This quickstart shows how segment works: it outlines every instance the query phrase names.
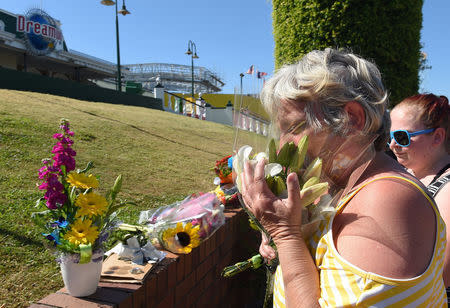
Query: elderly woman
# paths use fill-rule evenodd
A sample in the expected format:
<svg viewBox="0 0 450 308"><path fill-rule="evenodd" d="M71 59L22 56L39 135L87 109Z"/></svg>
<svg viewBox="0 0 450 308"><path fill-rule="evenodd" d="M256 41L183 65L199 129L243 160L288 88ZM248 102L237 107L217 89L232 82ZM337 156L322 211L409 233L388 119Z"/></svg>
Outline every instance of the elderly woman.
<svg viewBox="0 0 450 308"><path fill-rule="evenodd" d="M443 254L445 247L445 226L433 202L424 191L422 184L382 151L386 143L386 112L387 96L380 73L375 65L351 53L327 49L308 53L298 63L281 68L265 85L262 92L262 101L279 132L280 145L293 141L296 145L303 135L309 135L308 156L323 158L325 178L330 183L330 192L335 195L341 192L336 213L322 223L314 235L305 241L300 226L302 219L302 201L297 174L290 174L287 179L288 198L280 199L272 194L264 179L264 161L260 161L254 166L247 162L242 178L242 196L247 206L268 232L276 245L280 264L275 275L274 292L274 307L332 307L355 306L368 307L405 306L442 307L446 305L445 289L442 278ZM263 256L270 258L273 252L263 245L260 250Z"/></svg>

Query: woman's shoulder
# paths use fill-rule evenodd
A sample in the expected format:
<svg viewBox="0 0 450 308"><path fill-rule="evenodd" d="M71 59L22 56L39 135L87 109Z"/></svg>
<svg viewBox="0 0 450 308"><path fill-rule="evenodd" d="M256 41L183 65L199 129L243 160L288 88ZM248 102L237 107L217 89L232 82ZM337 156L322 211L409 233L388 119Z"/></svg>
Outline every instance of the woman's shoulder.
<svg viewBox="0 0 450 308"><path fill-rule="evenodd" d="M424 215L428 213L433 215L427 215L434 219L434 211L431 200L425 192L425 187L417 179L410 177L393 173L385 173L368 180L353 199L355 210L359 211L378 219L382 220L381 223L387 223L393 219L406 219L406 222L410 221L412 215Z"/></svg>
<svg viewBox="0 0 450 308"><path fill-rule="evenodd" d="M333 224L333 231L336 230L335 242L339 253L351 263L367 271L394 278L410 278L421 274L427 267L431 258L435 241L436 217L434 210L426 196L421 192L422 188L417 180L407 175L396 172L387 171L378 173L366 179L358 192L349 202L345 209L337 218L337 229ZM390 262L381 261L388 258Z"/></svg>

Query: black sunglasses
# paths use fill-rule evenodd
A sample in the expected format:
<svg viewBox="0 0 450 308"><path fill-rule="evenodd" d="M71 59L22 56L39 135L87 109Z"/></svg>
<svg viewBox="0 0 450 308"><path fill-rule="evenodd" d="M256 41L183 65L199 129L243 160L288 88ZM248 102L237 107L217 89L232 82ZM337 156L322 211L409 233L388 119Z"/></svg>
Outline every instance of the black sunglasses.
<svg viewBox="0 0 450 308"><path fill-rule="evenodd" d="M432 129L427 129L414 132L409 132L406 130L399 130L391 131L390 134L390 138L388 143L388 147L389 146L393 138L397 144L402 147L407 147L410 145L411 141L411 137L414 136L433 132L436 128L430 128Z"/></svg>

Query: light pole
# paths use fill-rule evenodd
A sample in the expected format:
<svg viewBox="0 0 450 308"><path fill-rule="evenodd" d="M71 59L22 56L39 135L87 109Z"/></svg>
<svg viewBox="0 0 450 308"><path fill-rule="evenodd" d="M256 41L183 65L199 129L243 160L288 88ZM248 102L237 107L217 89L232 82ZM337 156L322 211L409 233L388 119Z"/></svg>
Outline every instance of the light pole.
<svg viewBox="0 0 450 308"><path fill-rule="evenodd" d="M244 74L242 73L240 73L240 91L241 97L243 92L243 87L242 80L244 76Z"/></svg>
<svg viewBox="0 0 450 308"><path fill-rule="evenodd" d="M101 0L101 4L108 6L116 5L115 6L115 12L116 18L115 22L116 30L116 37L117 59L117 86L116 84L117 91L121 92L122 90L122 85L121 70L120 59L119 28L118 14L120 13L124 16L128 14L132 14L126 9L125 2L125 0L123 0L122 10L118 11L117 2L118 1L108 0Z"/></svg>
<svg viewBox="0 0 450 308"><path fill-rule="evenodd" d="M192 80L191 91L192 99L194 99L194 59L198 59L199 58L196 51L196 46L194 42L190 40L189 39L188 45L188 49L186 53L187 55L191 55L191 82Z"/></svg>
<svg viewBox="0 0 450 308"><path fill-rule="evenodd" d="M242 82L244 75L243 73L240 73L240 104L239 108L243 107L242 106L242 102L243 88L243 82Z"/></svg>

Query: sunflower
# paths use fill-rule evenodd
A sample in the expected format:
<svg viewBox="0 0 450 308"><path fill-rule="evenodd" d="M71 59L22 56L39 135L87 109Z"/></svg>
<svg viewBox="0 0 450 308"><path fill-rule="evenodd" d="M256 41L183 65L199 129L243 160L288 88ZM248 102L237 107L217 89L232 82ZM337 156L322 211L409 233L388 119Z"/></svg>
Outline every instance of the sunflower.
<svg viewBox="0 0 450 308"><path fill-rule="evenodd" d="M99 184L98 180L95 176L91 174L87 175L83 173L70 172L67 177L67 181L71 186L75 186L75 187L84 189L93 188L98 188Z"/></svg>
<svg viewBox="0 0 450 308"><path fill-rule="evenodd" d="M70 226L70 230L64 235L64 239L65 239L71 243L76 245L85 244L93 244L98 237L99 233L97 226L92 226L92 221L89 219L82 220L78 219Z"/></svg>
<svg viewBox="0 0 450 308"><path fill-rule="evenodd" d="M200 242L199 234L200 225L194 226L189 222L183 225L183 222L178 222L175 228L169 228L163 231L162 236L162 241L164 246L169 250L176 253L184 253L186 254L191 252L192 248L199 246Z"/></svg>
<svg viewBox="0 0 450 308"><path fill-rule="evenodd" d="M77 197L75 204L79 209L77 210L76 217L85 216L89 216L102 215L107 210L108 204L106 198L93 192L90 192L86 194L82 194Z"/></svg>

